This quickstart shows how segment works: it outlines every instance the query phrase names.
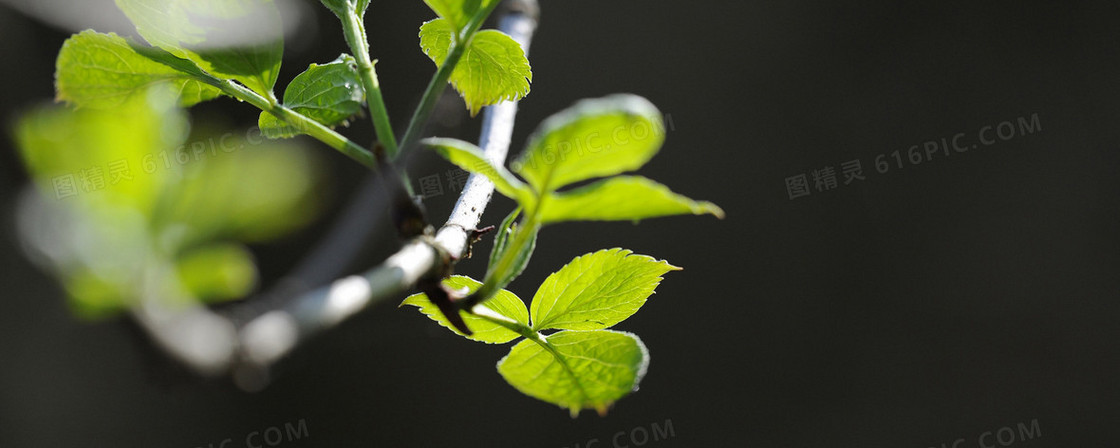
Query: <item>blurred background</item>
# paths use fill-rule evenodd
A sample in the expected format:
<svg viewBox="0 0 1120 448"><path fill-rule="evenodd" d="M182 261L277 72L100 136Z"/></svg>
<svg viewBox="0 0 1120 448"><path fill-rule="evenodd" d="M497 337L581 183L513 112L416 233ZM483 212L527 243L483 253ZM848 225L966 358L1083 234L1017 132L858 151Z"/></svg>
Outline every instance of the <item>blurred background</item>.
<svg viewBox="0 0 1120 448"><path fill-rule="evenodd" d="M1112 2L759 2L543 1L541 26L532 44L533 91L522 104L512 154L540 120L582 98L626 91L648 97L670 118L666 147L641 173L694 198L717 202L728 218L676 217L633 224L567 224L546 228L529 269L510 288L526 299L550 272L581 253L617 245L667 260L686 269L669 275L642 311L616 328L640 334L653 357L640 391L620 401L605 418L586 412L578 418L512 390L493 368L508 349L464 341L412 311L384 302L308 344L280 365L274 382L261 393L243 393L226 380L199 380L164 358L126 318L92 323L75 318L57 281L29 263L15 229L17 197L29 182L11 131L20 116L53 98L54 60L64 39L83 26L128 33L109 1L84 1L82 8L110 11L47 24L12 0L0 3L0 112L5 132L0 165L0 447L219 447L266 446L262 434L284 447L416 446L563 447L857 446L866 447L1102 446L1113 441L1120 412L1119 275L1120 61L1114 24L1120 12ZM419 1L373 2L366 20L387 103L397 126L403 126L434 68L417 46L417 27L434 15ZM300 261L362 179L361 167L307 139L323 178L311 194L324 213L290 238L251 246L266 287ZM316 2L295 0L283 13L291 25L278 90L311 62L329 62L345 50L337 20ZM240 133L256 124L256 110L225 99L191 109L193 127ZM427 153L408 168L414 179L438 175L445 192L426 201L434 221L443 221L457 196L447 174L452 167ZM433 133L477 141L478 121L464 117L458 97L449 92ZM397 243L383 227L348 272L363 271L394 251ZM483 219L497 224L513 204L499 197ZM367 119L343 131L360 143L372 137ZM459 272L480 277L486 264L480 257L460 264ZM298 437L274 436L299 425Z"/></svg>

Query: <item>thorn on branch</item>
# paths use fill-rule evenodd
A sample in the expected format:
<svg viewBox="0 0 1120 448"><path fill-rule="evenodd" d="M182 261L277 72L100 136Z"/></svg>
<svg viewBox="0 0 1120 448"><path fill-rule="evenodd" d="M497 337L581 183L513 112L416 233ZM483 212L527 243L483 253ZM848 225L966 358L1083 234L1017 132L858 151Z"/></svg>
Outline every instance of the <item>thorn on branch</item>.
<svg viewBox="0 0 1120 448"><path fill-rule="evenodd" d="M473 253L473 245L482 239L484 235L493 231L497 228L493 225L491 225L483 228L470 230L467 243L467 248L465 258L471 258Z"/></svg>
<svg viewBox="0 0 1120 448"><path fill-rule="evenodd" d="M418 289L427 296L430 301L435 304L448 321L459 331L468 336L474 334L465 323L459 311L458 302L464 297L465 291L456 290L448 287L442 283L442 279L451 275L451 264L449 259L445 256L442 264L443 268L419 281L417 285Z"/></svg>

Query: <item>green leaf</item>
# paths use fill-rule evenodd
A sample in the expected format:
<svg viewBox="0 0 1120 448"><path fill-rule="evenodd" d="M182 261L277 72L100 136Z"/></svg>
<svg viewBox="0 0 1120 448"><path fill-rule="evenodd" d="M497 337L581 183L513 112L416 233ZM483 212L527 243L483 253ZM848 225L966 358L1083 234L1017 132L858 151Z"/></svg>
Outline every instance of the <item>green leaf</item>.
<svg viewBox="0 0 1120 448"><path fill-rule="evenodd" d="M138 32L150 43L182 58L191 60L208 73L223 78L234 79L260 94L270 98L279 72L283 50L282 26L278 10L272 0L116 0L117 5L136 26Z"/></svg>
<svg viewBox="0 0 1120 448"><path fill-rule="evenodd" d="M295 77L285 90L284 105L330 128L340 124L345 125L349 118L360 112L364 101L364 92L359 77L355 60L352 56L344 54L334 61L323 65L311 64L307 70ZM301 133L297 128L284 122L268 112L261 112L259 126L264 136L271 138L289 138Z"/></svg>
<svg viewBox="0 0 1120 448"><path fill-rule="evenodd" d="M504 219L495 232L495 237L488 263L487 272L493 270L497 262L507 249L510 237L516 229L515 219L520 215L522 209L519 207L514 210Z"/></svg>
<svg viewBox="0 0 1120 448"><path fill-rule="evenodd" d="M509 354L498 363L498 371L510 384L526 395L569 409L574 417L581 409L594 409L603 415L611 404L635 390L647 370L649 357L646 347L635 334L605 330L592 331L562 331L548 336L545 340L552 351L531 340L525 340L514 346Z"/></svg>
<svg viewBox="0 0 1120 448"><path fill-rule="evenodd" d="M257 271L252 255L244 246L237 244L216 244L189 251L178 258L176 269L181 282L191 296L207 302L227 301L244 297L251 291L257 281Z"/></svg>
<svg viewBox="0 0 1120 448"><path fill-rule="evenodd" d="M471 18L477 14L482 9L499 0L424 0L429 7L441 17L447 19L453 25L455 30L461 30L466 27Z"/></svg>
<svg viewBox="0 0 1120 448"><path fill-rule="evenodd" d="M521 336L521 335L500 325L491 322L477 316L460 311L462 317L473 333L471 336L465 336L451 325L435 304L430 301L426 294L418 293L410 296L403 301L401 306L407 305L416 306L422 313L446 328L461 336L477 341L494 344L507 343ZM511 292L505 290L501 290L484 304L476 307L482 307L528 326L528 312L523 301ZM473 292L480 287L481 283L468 277L455 275L444 279L443 285L456 289L467 288L468 292Z"/></svg>
<svg viewBox="0 0 1120 448"><path fill-rule="evenodd" d="M679 268L645 255L633 255L631 251L616 248L603 250L578 257L550 276L541 284L533 299L531 307L534 332L545 329L591 330L608 328L626 319L640 309L659 284L663 274Z"/></svg>
<svg viewBox="0 0 1120 448"><path fill-rule="evenodd" d="M526 150L512 166L536 191L542 193L550 192L571 183L593 178L613 175L639 168L655 155L662 145L665 135L661 114L652 103L636 95L622 94L596 99L582 100L573 106L546 119L531 136Z"/></svg>
<svg viewBox="0 0 1120 448"><path fill-rule="evenodd" d="M501 165L495 165L488 160L480 148L468 142L449 138L430 138L422 141L423 144L433 147L438 153L452 163L469 172L482 174L494 183L498 192L519 202L524 207L528 207L528 202L532 200L532 193L528 190L527 186Z"/></svg>
<svg viewBox="0 0 1120 448"><path fill-rule="evenodd" d="M507 100L514 101L522 98L529 93L532 74L530 65L521 46L509 36L497 30L484 30L475 34L450 76L450 82L463 98L473 117L484 106L492 105ZM448 55L454 36L453 24L446 19L435 19L422 25L420 30L421 48L438 66L442 66Z"/></svg>
<svg viewBox="0 0 1120 448"><path fill-rule="evenodd" d="M705 201L696 201L672 192L668 187L641 176L617 176L598 181L583 187L552 195L544 204L541 211L541 220L545 223L582 220L595 221L635 221L648 218L674 215L691 214L695 215L710 214L720 218L724 216L723 210L715 204Z"/></svg>
<svg viewBox="0 0 1120 448"><path fill-rule="evenodd" d="M88 30L73 36L65 41L60 51L56 64L57 100L70 102L80 107L104 109L121 107L133 97L145 94L152 85L163 83L170 85L177 94L179 106L187 107L217 97L221 91L187 74L150 59L136 52L125 39L115 34L103 34Z"/></svg>

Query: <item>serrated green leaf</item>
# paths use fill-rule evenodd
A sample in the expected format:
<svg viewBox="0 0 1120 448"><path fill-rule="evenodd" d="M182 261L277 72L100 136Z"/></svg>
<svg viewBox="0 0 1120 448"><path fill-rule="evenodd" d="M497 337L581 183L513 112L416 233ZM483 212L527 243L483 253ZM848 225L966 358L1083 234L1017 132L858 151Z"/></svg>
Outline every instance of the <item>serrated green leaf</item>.
<svg viewBox="0 0 1120 448"><path fill-rule="evenodd" d="M176 269L182 285L194 297L206 302L218 302L236 299L246 296L253 288L257 279L257 271L252 255L244 246L236 244L215 244L191 250L176 259Z"/></svg>
<svg viewBox="0 0 1120 448"><path fill-rule="evenodd" d="M449 20L456 30L461 30L468 24L469 20L483 8L498 0L424 0L429 7L441 17Z"/></svg>
<svg viewBox="0 0 1120 448"><path fill-rule="evenodd" d="M550 276L543 282L535 294L531 305L532 327L535 332L545 329L592 330L609 328L637 312L660 283L663 274L679 268L645 255L634 255L632 251L615 248L602 250L578 257Z"/></svg>
<svg viewBox="0 0 1120 448"><path fill-rule="evenodd" d="M497 30L484 30L475 34L450 77L450 82L463 98L473 117L484 106L492 105L507 100L514 101L522 98L529 93L532 74L530 65L521 46L509 36ZM420 31L421 48L440 67L446 59L455 34L454 25L447 19L435 19L422 25Z"/></svg>
<svg viewBox="0 0 1120 448"><path fill-rule="evenodd" d="M522 209L519 207L514 210L504 219L495 232L495 237L489 258L487 272L493 270L497 262L507 249L510 237L516 229L515 220L520 214Z"/></svg>
<svg viewBox="0 0 1120 448"><path fill-rule="evenodd" d="M661 114L652 103L636 95L622 94L596 99L583 100L545 120L530 137L526 150L512 165L513 171L519 174L538 192L547 193L574 182L613 175L639 168L654 156L663 143L665 135Z"/></svg>
<svg viewBox="0 0 1120 448"><path fill-rule="evenodd" d="M283 104L288 107L328 127L346 123L349 118L360 112L364 101L364 94L354 57L344 54L334 61L323 65L311 64L307 70L295 77L285 90ZM263 135L269 138L289 138L301 133L297 128L284 122L268 112L261 112L259 126Z"/></svg>
<svg viewBox="0 0 1120 448"><path fill-rule="evenodd" d="M180 106L187 107L220 96L220 90L187 74L150 59L136 52L125 39L113 33L105 34L87 30L73 36L64 42L56 62L56 83L58 100L70 102L77 106L104 109L120 107L135 96L146 94L151 86L163 83L170 85L176 93Z"/></svg>
<svg viewBox="0 0 1120 448"><path fill-rule="evenodd" d="M528 207L527 202L532 201L532 193L528 190L527 186L501 165L495 165L488 160L480 148L468 142L449 138L429 138L421 142L435 149L439 154L452 163L469 172L482 174L494 183L496 190L502 194L517 201L524 207Z"/></svg>
<svg viewBox="0 0 1120 448"><path fill-rule="evenodd" d="M635 390L647 370L649 359L648 350L635 334L605 330L591 331L563 331L547 336L546 341L552 351L531 340L524 340L513 347L508 355L498 363L498 371L510 384L526 395L569 409L574 417L581 409L594 409L604 415L610 405Z"/></svg>
<svg viewBox="0 0 1120 448"><path fill-rule="evenodd" d="M178 57L191 60L208 73L218 77L236 80L260 94L270 98L278 75L283 51L282 27L278 10L272 0L116 0L117 5L136 26L137 30L148 42L169 52Z"/></svg>
<svg viewBox="0 0 1120 448"><path fill-rule="evenodd" d="M668 187L644 177L638 176L617 176L598 181L583 187L552 195L548 200L543 203L540 220L545 223L582 220L591 221L634 221L655 217L689 214L697 215L710 214L720 218L724 216L723 210L713 203L705 201L696 201L672 192Z"/></svg>
<svg viewBox="0 0 1120 448"><path fill-rule="evenodd" d="M401 306L408 305L415 306L426 316L457 334L472 340L493 344L505 343L520 337L518 333L474 315L460 311L462 318L472 332L472 336L465 336L452 325L448 321L435 304L430 301L426 294L418 293L410 296L403 301ZM528 312L523 301L511 292L505 290L501 290L483 305L475 306L487 308L496 313L528 326ZM467 288L468 292L473 292L480 287L481 283L468 277L455 275L444 279L442 284L455 289Z"/></svg>

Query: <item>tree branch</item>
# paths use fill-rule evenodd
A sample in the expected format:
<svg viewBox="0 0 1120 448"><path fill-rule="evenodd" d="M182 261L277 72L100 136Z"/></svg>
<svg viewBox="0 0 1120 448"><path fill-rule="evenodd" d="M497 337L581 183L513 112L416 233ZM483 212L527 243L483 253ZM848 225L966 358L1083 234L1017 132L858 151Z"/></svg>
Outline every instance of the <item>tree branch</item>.
<svg viewBox="0 0 1120 448"><path fill-rule="evenodd" d="M404 294L426 275L447 270L468 251L472 231L477 227L494 191L494 186L485 176L471 175L449 219L434 236L423 236L412 239L380 265L362 274L339 279L326 286L311 291L252 318L238 329L233 341L228 330L234 327L234 319L214 312L199 304L174 311L148 302L133 311L133 316L166 351L201 374L220 374L232 367L235 381L244 389L255 390L266 385L268 368L313 335L330 328L377 302ZM506 102L485 108L480 144L489 160L503 165L510 145L517 108L516 102ZM538 18L536 0L508 0L498 27L520 43L527 53Z"/></svg>

